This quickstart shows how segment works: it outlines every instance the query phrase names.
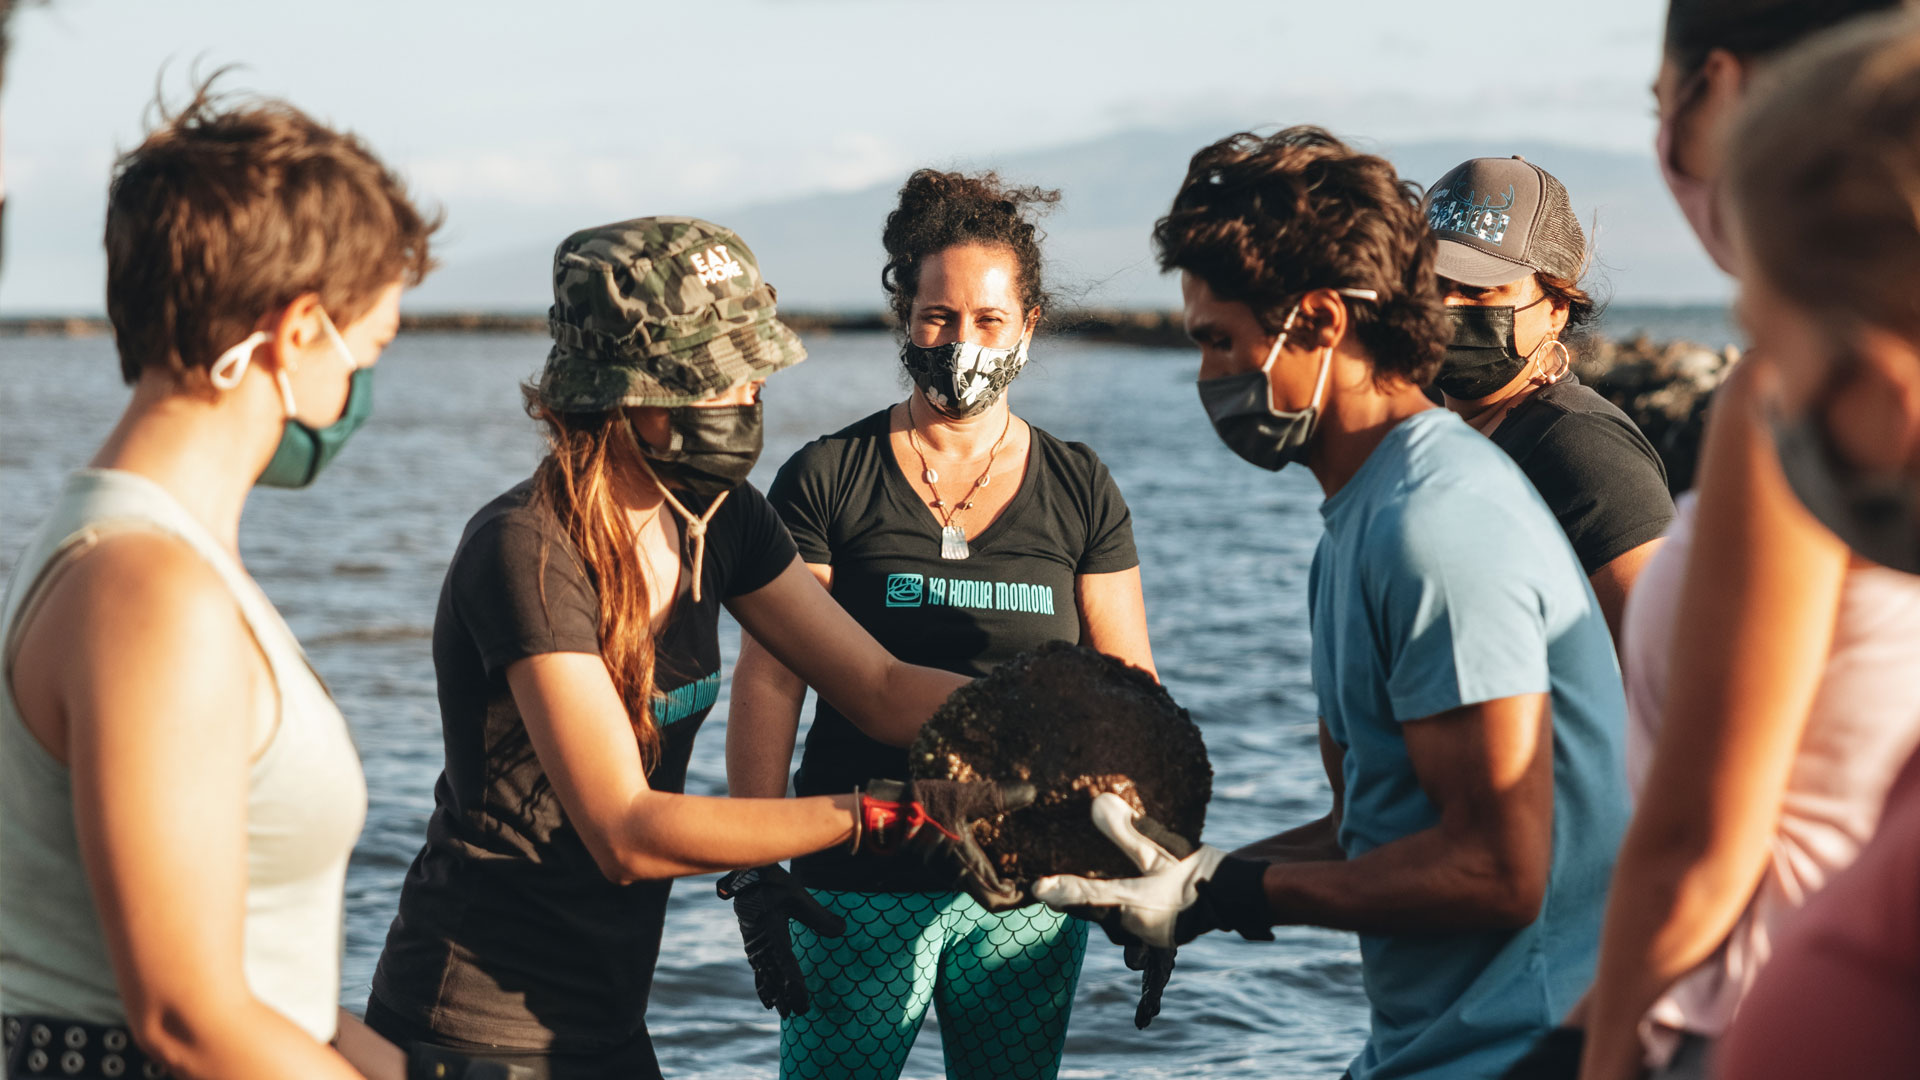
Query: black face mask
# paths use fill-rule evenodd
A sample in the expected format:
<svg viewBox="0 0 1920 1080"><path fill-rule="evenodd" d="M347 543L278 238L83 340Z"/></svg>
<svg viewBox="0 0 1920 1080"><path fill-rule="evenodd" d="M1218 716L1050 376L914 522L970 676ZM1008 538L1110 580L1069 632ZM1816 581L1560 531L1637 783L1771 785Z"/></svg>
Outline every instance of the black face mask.
<svg viewBox="0 0 1920 1080"><path fill-rule="evenodd" d="M1487 397L1510 383L1526 366L1530 358L1518 353L1514 324L1516 308L1509 306L1448 305L1445 311L1453 333L1434 383L1445 394L1456 400L1471 401Z"/></svg>
<svg viewBox="0 0 1920 1080"><path fill-rule="evenodd" d="M1823 421L1835 389L1830 382L1804 416L1788 421L1769 403L1766 416L1782 469L1793 492L1814 517L1861 557L1907 574L1920 574L1920 487L1912 478L1896 472L1870 472L1846 460L1834 446Z"/></svg>
<svg viewBox="0 0 1920 1080"><path fill-rule="evenodd" d="M682 406L667 409L670 430L669 447L662 449L647 446L643 452L659 481L704 503L742 484L759 458L763 444L762 405L758 401L750 405L710 407Z"/></svg>

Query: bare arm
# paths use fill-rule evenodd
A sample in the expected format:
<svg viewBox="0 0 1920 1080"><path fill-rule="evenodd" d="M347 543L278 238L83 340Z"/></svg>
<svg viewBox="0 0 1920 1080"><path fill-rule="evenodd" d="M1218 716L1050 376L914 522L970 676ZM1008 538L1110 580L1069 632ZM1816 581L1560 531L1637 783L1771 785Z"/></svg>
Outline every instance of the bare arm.
<svg viewBox="0 0 1920 1080"><path fill-rule="evenodd" d="M726 754L729 794L738 797L783 797L807 685L764 649L751 635L743 630L740 655L732 679L726 741ZM831 590L832 566L824 564L805 564L825 589Z"/></svg>
<svg viewBox="0 0 1920 1080"><path fill-rule="evenodd" d="M343 1009L338 1013L337 1030L332 1045L361 1075L372 1080L405 1080L407 1054L369 1027L361 1020Z"/></svg>
<svg viewBox="0 0 1920 1080"><path fill-rule="evenodd" d="M962 675L899 662L826 592L797 556L787 570L765 587L728 601L729 609L764 649L815 689L867 735L890 745L907 747L927 717L968 679Z"/></svg>
<svg viewBox="0 0 1920 1080"><path fill-rule="evenodd" d="M570 820L604 874L619 884L777 862L849 840L853 831L855 808L853 795L799 799L708 798L653 791L648 784L624 706L599 655L552 652L520 660L507 667L508 682L540 762Z"/></svg>
<svg viewBox="0 0 1920 1080"><path fill-rule="evenodd" d="M1704 449L1693 539L1674 634L1671 681L1650 771L1615 867L1595 986L1589 993L1588 1040L1582 1075L1591 1078L1636 1076L1643 1055L1635 1029L1644 1015L1673 982L1713 953L1746 907L1769 855L1791 767L1828 654L1848 557L1845 548L1806 513L1791 493L1754 409L1753 370L1737 370L1714 407Z"/></svg>
<svg viewBox="0 0 1920 1080"><path fill-rule="evenodd" d="M27 632L16 671L43 673L22 697L37 734L61 733L49 748L69 765L78 844L129 1025L139 1045L182 1077L276 1076L347 1079L358 1075L345 1059L252 994L244 970L247 863L246 810L256 702L273 692L262 660L253 641L233 600L211 568L177 540L142 532L111 539L52 584L46 605Z"/></svg>
<svg viewBox="0 0 1920 1080"><path fill-rule="evenodd" d="M1635 581L1663 540L1656 539L1632 548L1598 569L1589 579L1614 643L1617 654L1622 653L1623 631L1623 617L1627 599Z"/></svg>
<svg viewBox="0 0 1920 1080"><path fill-rule="evenodd" d="M1152 658L1139 567L1119 572L1077 575L1075 585L1082 644L1158 677Z"/></svg>
<svg viewBox="0 0 1920 1080"><path fill-rule="evenodd" d="M1438 824L1345 861L1275 863L1267 869L1263 881L1276 923L1317 925L1363 932L1393 933L1522 927L1536 918L1545 893L1551 862L1553 806L1551 714L1546 694L1530 694L1468 706L1403 725L1408 753L1418 781L1439 812Z"/></svg>
<svg viewBox="0 0 1920 1080"><path fill-rule="evenodd" d="M1318 724L1318 741L1324 769L1332 791L1331 807L1328 814L1321 818L1234 851L1232 856L1270 862L1336 861L1345 859L1345 852L1337 841L1344 797L1343 750L1334 740L1323 719Z"/></svg>

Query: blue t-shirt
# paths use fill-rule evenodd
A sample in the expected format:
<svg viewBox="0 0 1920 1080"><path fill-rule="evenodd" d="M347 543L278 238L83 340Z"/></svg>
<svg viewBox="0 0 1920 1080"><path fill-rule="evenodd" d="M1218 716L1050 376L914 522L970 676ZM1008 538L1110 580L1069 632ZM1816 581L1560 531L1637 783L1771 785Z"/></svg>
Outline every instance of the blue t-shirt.
<svg viewBox="0 0 1920 1080"><path fill-rule="evenodd" d="M1360 935L1364 984L1372 1007L1372 1036L1350 1069L1355 1080L1425 1076L1497 1076L1565 1014L1592 979L1609 875L1629 811L1624 770L1625 702L1609 632L1575 553L1532 485L1506 454L1450 412L1437 409L1412 416L1389 433L1347 485L1321 507L1327 529L1314 558L1310 582L1313 679L1324 722L1344 753L1345 794L1339 840L1349 859L1437 824L1438 813L1414 774L1400 725L1465 705L1542 692L1551 693L1554 774L1553 855L1547 890L1538 919L1518 931Z"/></svg>

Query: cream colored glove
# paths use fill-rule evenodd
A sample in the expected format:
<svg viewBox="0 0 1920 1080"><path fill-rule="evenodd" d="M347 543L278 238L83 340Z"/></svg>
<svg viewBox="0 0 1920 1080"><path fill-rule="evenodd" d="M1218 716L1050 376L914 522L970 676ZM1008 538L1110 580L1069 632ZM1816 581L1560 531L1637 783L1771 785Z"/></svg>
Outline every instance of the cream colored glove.
<svg viewBox="0 0 1920 1080"><path fill-rule="evenodd" d="M1175 856L1149 833L1171 839L1167 831L1151 818L1137 818L1129 804L1117 795L1104 792L1093 799L1092 814L1094 824L1142 871L1139 877L1105 881L1061 874L1040 879L1030 886L1031 895L1057 910L1099 908L1116 911L1120 928L1148 945L1168 948L1226 924L1209 920L1207 925L1198 925L1194 919L1180 917L1202 899L1199 886L1213 878L1225 861L1263 868L1246 860L1230 860L1224 851L1204 844L1183 859Z"/></svg>

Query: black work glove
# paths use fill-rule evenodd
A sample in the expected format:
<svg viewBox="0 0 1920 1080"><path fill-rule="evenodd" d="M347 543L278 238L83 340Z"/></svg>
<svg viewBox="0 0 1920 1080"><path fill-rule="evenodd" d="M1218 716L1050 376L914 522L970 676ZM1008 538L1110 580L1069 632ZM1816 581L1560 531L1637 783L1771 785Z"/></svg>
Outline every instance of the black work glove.
<svg viewBox="0 0 1920 1080"><path fill-rule="evenodd" d="M1000 879L974 836L972 825L1030 805L1037 795L1032 784L924 779L911 781L873 780L859 792L860 824L855 841L855 849L889 855L913 846L930 855L943 850L952 853L961 867L962 887L990 912L1019 906L1019 888Z"/></svg>
<svg viewBox="0 0 1920 1080"><path fill-rule="evenodd" d="M1134 1018L1136 1029L1145 1030L1160 1012L1161 1000L1176 963L1177 946L1164 948L1137 943L1123 946L1123 957L1128 969L1142 972L1141 991ZM1176 858L1185 858L1193 853L1193 845L1184 838L1160 826L1152 818L1145 818L1143 832ZM1116 924L1118 919L1109 919Z"/></svg>
<svg viewBox="0 0 1920 1080"><path fill-rule="evenodd" d="M1145 1030L1159 1013L1162 995L1175 966L1177 947L1162 948L1137 943L1123 947L1124 962L1130 969L1142 972L1141 994L1136 1009L1134 1020L1137 1029Z"/></svg>
<svg viewBox="0 0 1920 1080"><path fill-rule="evenodd" d="M793 950L789 918L824 937L841 937L845 931L844 918L826 909L779 864L730 872L719 880L715 890L721 899L732 899L750 965L754 972L756 991L764 1007L777 1010L782 1018L807 1012L810 1005L804 979Z"/></svg>

